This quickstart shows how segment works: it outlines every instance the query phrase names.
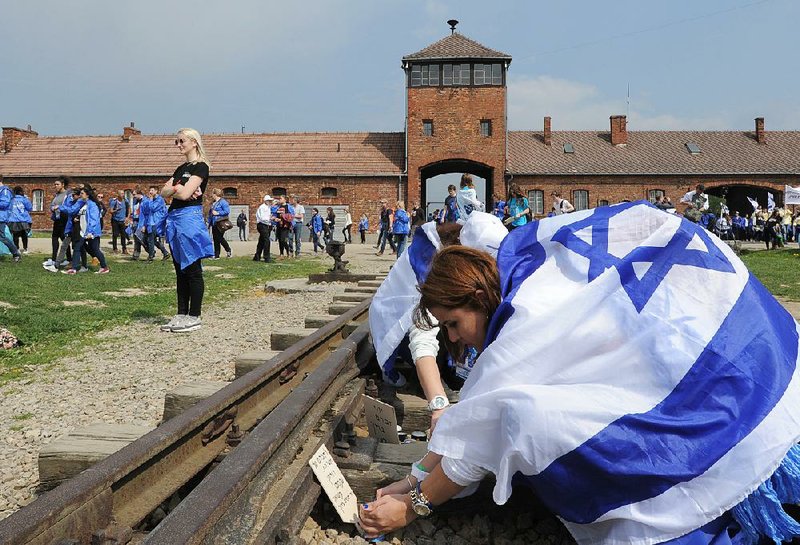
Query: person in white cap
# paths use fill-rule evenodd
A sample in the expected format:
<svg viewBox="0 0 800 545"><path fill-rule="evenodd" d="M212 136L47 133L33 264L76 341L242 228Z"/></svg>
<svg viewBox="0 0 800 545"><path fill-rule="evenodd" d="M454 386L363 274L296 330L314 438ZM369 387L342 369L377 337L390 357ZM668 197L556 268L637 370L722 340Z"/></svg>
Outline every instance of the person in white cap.
<svg viewBox="0 0 800 545"><path fill-rule="evenodd" d="M259 261L263 258L264 262L271 262L270 249L270 235L272 228L271 208L273 199L269 194L264 196L262 204L258 208L256 213L257 229L259 237L253 261Z"/></svg>

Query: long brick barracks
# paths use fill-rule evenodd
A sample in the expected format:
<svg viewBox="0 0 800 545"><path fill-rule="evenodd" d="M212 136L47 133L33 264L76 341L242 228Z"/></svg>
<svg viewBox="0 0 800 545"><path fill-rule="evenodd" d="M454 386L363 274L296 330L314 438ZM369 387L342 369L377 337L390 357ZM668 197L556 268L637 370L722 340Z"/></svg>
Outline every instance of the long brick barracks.
<svg viewBox="0 0 800 545"><path fill-rule="evenodd" d="M361 132L233 134L203 134L204 142L212 162L210 188L221 187L227 200L253 215L264 194L299 194L307 206L350 206L354 218L366 211L375 226L380 199L404 199L407 205L440 201L445 197L426 190L428 180L440 174L469 172L485 180L486 197L491 206L494 196L504 196L512 180L526 191L536 216L548 214L551 204L550 193L557 189L579 209L667 194L674 202L698 183L704 183L710 195L726 196L731 210L751 211L747 195L766 205L768 191L782 204L784 185L800 185L800 131L766 131L764 118L755 118L754 131L628 131L625 115L610 115L607 131L551 131L551 119L545 116L541 130L508 131L506 77L513 58L454 31L441 40L402 59L407 95L405 132ZM108 197L114 190L163 184L179 161L173 143L175 135L146 135L131 123L121 134L108 136L41 136L31 128L4 127L0 158L0 171L8 185L22 185L34 202L34 228L49 228L49 216L46 212L54 177L65 173L79 182L88 182Z"/></svg>

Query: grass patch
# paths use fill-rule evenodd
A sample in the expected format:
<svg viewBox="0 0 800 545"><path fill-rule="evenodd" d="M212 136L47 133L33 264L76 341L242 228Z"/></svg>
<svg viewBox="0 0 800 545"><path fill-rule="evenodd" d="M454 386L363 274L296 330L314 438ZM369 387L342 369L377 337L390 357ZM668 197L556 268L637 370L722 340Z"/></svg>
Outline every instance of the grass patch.
<svg viewBox="0 0 800 545"><path fill-rule="evenodd" d="M163 316L171 316L175 311L175 272L171 261L163 262L158 260L153 263L111 260L109 264L112 272L106 275L84 273L72 276L47 272L41 266L44 254L26 256L19 264L13 265L9 257L0 258L0 326L7 327L24 342L24 346L11 350L0 350L0 384L23 377L31 367L51 364L60 357L106 341L96 338L97 333L121 324L133 322L160 323ZM228 300L274 279L301 277L324 271L326 264L311 257L268 264L253 261L247 256L205 262L205 304Z"/></svg>
<svg viewBox="0 0 800 545"><path fill-rule="evenodd" d="M21 431L25 428L24 427L23 425L16 424L9 427L9 430L15 432Z"/></svg>
<svg viewBox="0 0 800 545"><path fill-rule="evenodd" d="M800 301L800 253L797 248L791 249L787 248L778 250L762 251L744 251L741 257L748 268L768 289L774 296L794 301Z"/></svg>
<svg viewBox="0 0 800 545"><path fill-rule="evenodd" d="M27 420L33 417L33 413L23 413L18 415L14 415L12 418L16 421L22 421Z"/></svg>

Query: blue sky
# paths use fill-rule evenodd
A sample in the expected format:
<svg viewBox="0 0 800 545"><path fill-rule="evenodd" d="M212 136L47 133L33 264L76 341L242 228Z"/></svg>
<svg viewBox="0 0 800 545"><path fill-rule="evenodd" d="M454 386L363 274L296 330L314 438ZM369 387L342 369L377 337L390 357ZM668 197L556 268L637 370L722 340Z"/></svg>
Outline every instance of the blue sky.
<svg viewBox="0 0 800 545"><path fill-rule="evenodd" d="M798 33L800 2L788 0L553 1L360 0L291 2L268 0L169 2L142 0L137 2L0 0L0 33L4 49L0 62L0 125L32 127L43 135L84 134L118 134L131 120L146 133L168 133L187 125L207 132L249 132L318 131L403 131L404 113L402 56L421 49L450 33L445 20L458 18L460 33L513 56L508 79L509 128L541 130L542 116L553 116L553 129L607 129L609 115L629 113L629 129L699 130L718 129L752 130L754 116L765 116L767 131L800 129ZM625 104L628 84L632 100Z"/></svg>

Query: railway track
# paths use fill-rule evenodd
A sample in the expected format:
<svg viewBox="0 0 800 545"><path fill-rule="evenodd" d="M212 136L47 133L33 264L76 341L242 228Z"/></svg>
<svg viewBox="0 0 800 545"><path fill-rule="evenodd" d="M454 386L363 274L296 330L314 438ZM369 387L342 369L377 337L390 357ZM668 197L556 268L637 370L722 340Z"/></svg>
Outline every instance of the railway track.
<svg viewBox="0 0 800 545"><path fill-rule="evenodd" d="M346 432L359 412L364 380L358 377L374 356L366 318L371 298L364 301L251 372L87 470L0 522L0 543L12 545L110 545L128 543L166 544L213 543L276 543L288 541L304 522L320 493L307 462L321 444L333 445L334 437ZM170 504L166 517L151 529L154 511Z"/></svg>

